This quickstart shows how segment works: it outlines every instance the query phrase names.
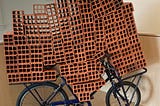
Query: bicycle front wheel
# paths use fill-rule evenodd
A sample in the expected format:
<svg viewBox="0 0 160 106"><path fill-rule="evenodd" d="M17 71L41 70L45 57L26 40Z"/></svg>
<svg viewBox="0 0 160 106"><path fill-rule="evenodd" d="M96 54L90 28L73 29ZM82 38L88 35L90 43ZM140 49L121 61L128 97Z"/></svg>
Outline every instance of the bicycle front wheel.
<svg viewBox="0 0 160 106"><path fill-rule="evenodd" d="M57 89L59 86L53 83L49 82L43 82L41 83L35 83L29 86L22 91L17 100L16 106L51 106L51 102L52 103L59 101L64 101L68 100L68 97L64 90L60 88L57 92ZM49 104L46 100L55 92L56 92L55 96L51 98L51 101L50 99ZM58 105L61 106L69 106L67 105Z"/></svg>
<svg viewBox="0 0 160 106"><path fill-rule="evenodd" d="M114 86L116 87L111 87L107 93L106 98L106 106L126 106L126 101L123 99L125 98L124 93L122 88L122 84L119 84L119 83ZM136 85L131 82L124 81L123 84L124 90L128 100L129 104L129 106L139 106L141 98L140 90L139 89Z"/></svg>

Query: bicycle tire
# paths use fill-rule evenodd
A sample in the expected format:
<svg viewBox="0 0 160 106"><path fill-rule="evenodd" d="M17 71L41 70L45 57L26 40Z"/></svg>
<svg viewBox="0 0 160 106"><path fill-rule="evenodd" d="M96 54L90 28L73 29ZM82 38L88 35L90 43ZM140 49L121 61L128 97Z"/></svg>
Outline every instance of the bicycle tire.
<svg viewBox="0 0 160 106"><path fill-rule="evenodd" d="M39 104L33 96L29 90L31 90L33 92L37 91L39 92L35 95L38 97L38 95L43 96L45 96L40 98L45 99L45 97L46 95L48 96L50 95L47 95L48 94L50 93L49 90L54 90L58 88L59 86L57 84L49 82L43 82L41 83L36 83L32 84L23 90L20 94L17 100L16 105L17 106L50 106L50 104L45 104L45 101L43 101L43 103L44 104ZM60 88L57 93L56 95L56 97L59 96L61 96L63 100L60 101L64 101L68 100L68 97L66 93L63 89ZM28 99L26 98L30 99L29 100L29 102L25 102L27 101L24 102L24 100ZM30 104L23 104L25 103L29 103ZM70 106L68 105L62 105L65 106ZM32 104L30 103L34 103L35 104ZM39 88L43 87L42 88L42 89ZM38 102L42 102L42 101L40 101ZM48 89L45 88L50 88ZM47 90L45 91L42 90ZM28 97L27 96L29 96L29 98ZM43 92L40 92L41 91ZM55 98L54 99L55 101Z"/></svg>
<svg viewBox="0 0 160 106"><path fill-rule="evenodd" d="M126 93L128 99L128 95L129 95L132 93L127 91L130 90L131 92L132 89L136 91L132 91L135 92L133 97L136 97L136 101L135 99L134 102L131 102L132 106L139 106L140 104L141 98L141 94L139 89L134 83L125 81L123 82L124 88L127 87L128 89L128 87L130 88L126 91L129 93ZM122 86L122 85L118 83L114 86L116 87L111 87L107 93L106 96L106 100L105 98L106 102L106 106L124 106L123 102L122 104L119 104L118 100L113 96L114 94L113 93L117 87L118 90L121 90Z"/></svg>

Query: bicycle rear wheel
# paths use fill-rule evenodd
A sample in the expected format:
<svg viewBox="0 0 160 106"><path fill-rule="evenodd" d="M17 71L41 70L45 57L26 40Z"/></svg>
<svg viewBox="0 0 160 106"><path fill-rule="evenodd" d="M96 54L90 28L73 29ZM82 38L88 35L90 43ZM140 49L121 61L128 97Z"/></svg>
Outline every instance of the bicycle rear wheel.
<svg viewBox="0 0 160 106"><path fill-rule="evenodd" d="M106 106L127 106L125 105L126 103L122 98L123 96L123 98L125 97L122 89L122 85L118 83L115 87L111 87L107 93L106 98ZM139 89L136 85L131 82L124 81L123 84L126 95L130 105L128 106L139 106L141 98L140 90Z"/></svg>
<svg viewBox="0 0 160 106"><path fill-rule="evenodd" d="M53 83L49 82L43 82L41 83L36 83L29 86L22 91L17 100L16 106L51 106L51 103L53 103L57 101L64 101L68 100L68 96L67 95L63 89L59 89L57 92L56 90L59 86ZM47 98L54 92L56 92L56 94L51 100L49 103L46 103ZM69 106L67 105L58 105L61 106Z"/></svg>

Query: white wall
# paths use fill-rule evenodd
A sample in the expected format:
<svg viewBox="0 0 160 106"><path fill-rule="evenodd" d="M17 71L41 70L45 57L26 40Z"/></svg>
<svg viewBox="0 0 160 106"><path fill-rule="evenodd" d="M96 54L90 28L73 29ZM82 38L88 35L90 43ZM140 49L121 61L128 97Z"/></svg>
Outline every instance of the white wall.
<svg viewBox="0 0 160 106"><path fill-rule="evenodd" d="M134 12L137 25L138 29L139 32L148 33L160 34L160 29L159 31L160 23L160 0L123 0L125 1L129 1L133 3L134 5L135 10Z"/></svg>
<svg viewBox="0 0 160 106"><path fill-rule="evenodd" d="M1 43L2 36L1 36L4 30L3 20L2 9L2 1L0 0L0 41Z"/></svg>
<svg viewBox="0 0 160 106"><path fill-rule="evenodd" d="M2 36L3 33L8 31L12 31L12 14L11 14L13 10L24 10L26 14L30 13L31 15L32 11L32 5L35 4L40 4L53 2L53 0L0 0L0 9L2 9L3 20L3 24L4 24L6 25L2 27L4 27L2 31L2 29L0 29L0 42L2 42L3 41Z"/></svg>

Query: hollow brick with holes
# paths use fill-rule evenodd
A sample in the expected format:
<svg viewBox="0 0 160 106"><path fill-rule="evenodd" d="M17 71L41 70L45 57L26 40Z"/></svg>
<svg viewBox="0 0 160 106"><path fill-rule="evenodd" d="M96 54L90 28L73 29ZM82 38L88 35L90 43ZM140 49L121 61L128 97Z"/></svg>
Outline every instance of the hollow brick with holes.
<svg viewBox="0 0 160 106"><path fill-rule="evenodd" d="M83 83L87 82L92 79L89 79L89 78L88 74L89 75L86 71L85 73L73 74L72 74L68 76L66 76L67 82L68 83L70 84Z"/></svg>
<svg viewBox="0 0 160 106"><path fill-rule="evenodd" d="M87 65L86 67L87 63L85 62L77 62L79 63L68 64L70 68L70 70L69 70L71 75L74 74L86 73L88 69Z"/></svg>
<svg viewBox="0 0 160 106"><path fill-rule="evenodd" d="M68 75L69 73L70 75L70 68L72 68L67 65L69 64L61 64L60 67L60 72L61 76L65 76L64 77Z"/></svg>
<svg viewBox="0 0 160 106"><path fill-rule="evenodd" d="M3 36L3 38L4 46L13 46L14 44L14 37L13 32L7 32L9 33L5 33Z"/></svg>
<svg viewBox="0 0 160 106"><path fill-rule="evenodd" d="M140 42L138 35L139 34L132 34L134 35L130 35L129 38L129 43L132 45L138 43L136 42Z"/></svg>
<svg viewBox="0 0 160 106"><path fill-rule="evenodd" d="M27 37L24 35L20 36L16 36L15 34L14 39L14 44L17 45L26 45L27 47L27 41L26 43Z"/></svg>
<svg viewBox="0 0 160 106"><path fill-rule="evenodd" d="M84 83L78 84L73 85L73 91L76 95L77 94L81 92L82 93L86 93L86 92L90 93L96 91L97 90L105 84L105 81L101 79L97 80L95 80L91 82Z"/></svg>
<svg viewBox="0 0 160 106"><path fill-rule="evenodd" d="M32 80L32 74L28 72L23 72L19 74L20 79L19 77L20 81L21 82L31 82Z"/></svg>
<svg viewBox="0 0 160 106"><path fill-rule="evenodd" d="M81 14L86 13L88 13L92 11L91 4L90 5L89 1L85 0L87 1L84 0L83 1L79 1L79 6L80 12Z"/></svg>
<svg viewBox="0 0 160 106"><path fill-rule="evenodd" d="M94 50L96 50L95 46L95 42L91 41L92 42L87 42L83 45L85 45L85 51L86 59L89 60L94 58L96 51Z"/></svg>
<svg viewBox="0 0 160 106"><path fill-rule="evenodd" d="M104 11L103 5L104 1L97 0L99 1L94 0L91 2L94 15L95 19L96 18L104 17L103 16L105 13L105 9Z"/></svg>
<svg viewBox="0 0 160 106"><path fill-rule="evenodd" d="M100 42L96 42L95 47L96 45L96 51L98 52L99 51L103 51L107 50L107 43L105 39Z"/></svg>
<svg viewBox="0 0 160 106"><path fill-rule="evenodd" d="M33 13L36 14L45 14L46 12L45 4L33 4Z"/></svg>
<svg viewBox="0 0 160 106"><path fill-rule="evenodd" d="M118 40L118 44L119 48L128 48L130 46L129 43L130 45L128 37L124 37L126 38L120 39Z"/></svg>
<svg viewBox="0 0 160 106"><path fill-rule="evenodd" d="M96 19L95 22L95 30L96 34L93 36L95 36L95 40L96 44L95 43L96 47L96 51L98 52L99 51L104 51L108 48L106 48L107 43L106 45L107 41L106 43L105 32L105 30L104 25L102 17L101 19Z"/></svg>
<svg viewBox="0 0 160 106"><path fill-rule="evenodd" d="M55 59L55 57L51 55L47 55L49 56L43 56L43 60L44 58L43 62L44 66L53 65L55 65L56 64Z"/></svg>
<svg viewBox="0 0 160 106"><path fill-rule="evenodd" d="M97 80L101 78L100 76L101 74L98 70L91 70L93 71L89 71L88 74L89 80L92 81ZM96 64L96 69L97 69L97 65Z"/></svg>
<svg viewBox="0 0 160 106"><path fill-rule="evenodd" d="M23 28L24 24L23 21L25 20L23 19L24 11L22 10L14 10L16 11L12 11L12 17L13 21L12 19L13 27L13 33L16 35L24 35L25 34L24 31L24 26Z"/></svg>
<svg viewBox="0 0 160 106"><path fill-rule="evenodd" d="M114 13L110 13L112 14L105 15L103 18L103 20L105 32L107 34L115 32L115 18Z"/></svg>
<svg viewBox="0 0 160 106"><path fill-rule="evenodd" d="M118 9L122 7L124 3L123 0L114 0L114 4L117 10Z"/></svg>
<svg viewBox="0 0 160 106"><path fill-rule="evenodd" d="M7 66L6 65L6 70L7 74L14 73L18 73L18 68L17 64L13 63L11 64L6 64Z"/></svg>
<svg viewBox="0 0 160 106"><path fill-rule="evenodd" d="M38 30L39 34L50 34L51 32L50 25L48 23L49 19L48 21L48 15L46 14L35 14L35 16L36 20L35 20L38 27Z"/></svg>
<svg viewBox="0 0 160 106"><path fill-rule="evenodd" d="M62 0L55 0L54 3L57 7L59 9L64 9L68 7L68 1Z"/></svg>
<svg viewBox="0 0 160 106"><path fill-rule="evenodd" d="M49 80L54 81L56 80L56 72L57 74L56 70L45 70L44 73L44 80L47 81L51 81Z"/></svg>
<svg viewBox="0 0 160 106"><path fill-rule="evenodd" d="M88 93L81 93L77 94L78 96L79 101L90 101L90 93L86 92Z"/></svg>
<svg viewBox="0 0 160 106"><path fill-rule="evenodd" d="M12 84L20 82L19 74L15 73L8 73L7 76L9 83L10 84Z"/></svg>
<svg viewBox="0 0 160 106"><path fill-rule="evenodd" d="M96 36L95 34L96 38L96 42L99 42L105 39L104 37L106 36L104 36L105 32L104 29L105 31L104 24L102 17L101 19L95 19L94 23L95 21L95 28Z"/></svg>
<svg viewBox="0 0 160 106"><path fill-rule="evenodd" d="M102 0L95 1L97 0L93 0L91 3L92 5L94 16L95 18L99 18L106 14L112 13L115 9L117 7L113 4L116 3L112 0L108 1Z"/></svg>
<svg viewBox="0 0 160 106"><path fill-rule="evenodd" d="M11 54L13 55L8 55L4 56L6 57L6 63L7 65L12 64L17 64L17 55Z"/></svg>
<svg viewBox="0 0 160 106"><path fill-rule="evenodd" d="M82 93L89 92L93 92L94 90L94 83L93 82L89 82L87 83L77 84L73 85L73 91L76 95L77 94L81 92Z"/></svg>
<svg viewBox="0 0 160 106"><path fill-rule="evenodd" d="M13 45L5 45L4 48L5 52L5 56L11 56L14 55L12 56L17 55L17 48Z"/></svg>
<svg viewBox="0 0 160 106"><path fill-rule="evenodd" d="M99 63L100 58L105 55L105 52L107 51L101 51L99 52L100 51L96 52L95 56L94 57L97 63L98 61Z"/></svg>
<svg viewBox="0 0 160 106"><path fill-rule="evenodd" d="M121 7L120 9L119 9L114 12L115 16L115 30L118 31L126 28L126 22L124 17L123 10Z"/></svg>
<svg viewBox="0 0 160 106"><path fill-rule="evenodd" d="M58 50L60 51L58 51L54 53L55 61L57 63L64 63L65 62L64 53L65 52Z"/></svg>
<svg viewBox="0 0 160 106"><path fill-rule="evenodd" d="M94 20L92 12L90 12L86 13L88 12L81 14L81 19L83 23L83 24L88 23L92 23L94 21L93 18Z"/></svg>
<svg viewBox="0 0 160 106"><path fill-rule="evenodd" d="M107 48L108 46L108 53L112 53L111 54L115 52L119 51L120 48L118 44L118 39L117 41L113 41L108 43Z"/></svg>
<svg viewBox="0 0 160 106"><path fill-rule="evenodd" d="M132 3L130 2L124 2L122 6L123 10L123 12L124 14L129 13L134 11L134 8Z"/></svg>
<svg viewBox="0 0 160 106"><path fill-rule="evenodd" d="M44 81L44 72L32 72L32 82L40 82Z"/></svg>
<svg viewBox="0 0 160 106"><path fill-rule="evenodd" d="M80 14L79 5L79 1L77 0L69 0L67 1L70 13L71 16L75 15Z"/></svg>
<svg viewBox="0 0 160 106"><path fill-rule="evenodd" d="M55 4L51 3L53 4L47 4L45 5L46 13L48 16L48 23L50 26L52 35L54 36L54 35L58 34L59 30L60 32L59 26L58 17L56 8Z"/></svg>

